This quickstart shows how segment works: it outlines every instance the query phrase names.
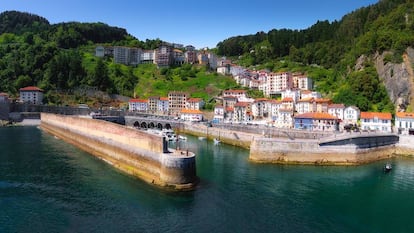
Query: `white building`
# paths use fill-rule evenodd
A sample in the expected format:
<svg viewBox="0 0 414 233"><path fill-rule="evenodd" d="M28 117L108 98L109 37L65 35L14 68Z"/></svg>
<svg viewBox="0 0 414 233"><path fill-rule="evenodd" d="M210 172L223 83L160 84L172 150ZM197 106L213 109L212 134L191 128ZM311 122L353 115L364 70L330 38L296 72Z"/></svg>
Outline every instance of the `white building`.
<svg viewBox="0 0 414 233"><path fill-rule="evenodd" d="M322 98L322 97L321 93L320 93L316 91L315 91L303 90L305 91L301 91L301 97L299 98L303 99L308 98L313 98L318 99Z"/></svg>
<svg viewBox="0 0 414 233"><path fill-rule="evenodd" d="M143 112L147 112L149 108L148 105L148 100L144 99L130 99L129 102L129 111L136 111Z"/></svg>
<svg viewBox="0 0 414 233"><path fill-rule="evenodd" d="M400 134L407 135L409 134L412 135L414 134L414 113L404 112L398 112L396 113L395 122L395 126Z"/></svg>
<svg viewBox="0 0 414 233"><path fill-rule="evenodd" d="M20 102L25 103L35 104L38 105L42 104L43 98L43 90L37 87L33 86L29 86L27 87L21 88L19 89L20 95Z"/></svg>
<svg viewBox="0 0 414 233"><path fill-rule="evenodd" d="M222 105L219 105L215 106L214 110L214 114L213 121L217 123L223 123L224 121L224 112L225 114L224 107Z"/></svg>
<svg viewBox="0 0 414 233"><path fill-rule="evenodd" d="M357 123L359 118L360 118L360 112L359 108L358 108L354 106L349 106L345 108L344 112L344 116L343 121L344 119L344 124L355 124Z"/></svg>
<svg viewBox="0 0 414 233"><path fill-rule="evenodd" d="M200 110L204 107L205 103L203 99L199 98L190 98L187 100L186 107L188 109Z"/></svg>
<svg viewBox="0 0 414 233"><path fill-rule="evenodd" d="M344 114L345 108L344 104L332 104L328 105L328 113L333 116L335 116L337 119L344 120Z"/></svg>
<svg viewBox="0 0 414 233"><path fill-rule="evenodd" d="M281 98L283 99L288 98L292 98L295 104L300 98L300 91L298 90L287 89L282 91L281 92Z"/></svg>
<svg viewBox="0 0 414 233"><path fill-rule="evenodd" d="M182 109L180 113L180 119L187 121L198 122L203 120L203 115L202 111L198 110L186 109Z"/></svg>
<svg viewBox="0 0 414 233"><path fill-rule="evenodd" d="M160 97L157 104L157 108L158 112L165 114L167 114L169 109L169 101L168 97Z"/></svg>
<svg viewBox="0 0 414 233"><path fill-rule="evenodd" d="M310 112L314 112L314 107L313 102L314 104L314 98L310 97L311 98L303 98L297 101L297 103L295 105L295 109L298 114L308 113Z"/></svg>
<svg viewBox="0 0 414 233"><path fill-rule="evenodd" d="M392 118L391 113L368 112L367 112L361 112L361 128L364 130L368 130L384 132L392 132L391 125L391 120Z"/></svg>

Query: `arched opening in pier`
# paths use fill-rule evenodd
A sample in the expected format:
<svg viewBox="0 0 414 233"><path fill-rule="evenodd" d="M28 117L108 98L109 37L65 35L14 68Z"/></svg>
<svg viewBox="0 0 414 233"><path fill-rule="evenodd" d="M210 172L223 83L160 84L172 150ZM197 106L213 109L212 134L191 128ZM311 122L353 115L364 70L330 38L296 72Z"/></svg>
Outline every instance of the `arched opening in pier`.
<svg viewBox="0 0 414 233"><path fill-rule="evenodd" d="M140 123L137 121L135 121L133 125L135 128L139 128L140 127Z"/></svg>
<svg viewBox="0 0 414 233"><path fill-rule="evenodd" d="M158 123L157 126L158 129L162 130L163 128L162 124L160 123Z"/></svg>
<svg viewBox="0 0 414 233"><path fill-rule="evenodd" d="M147 128L147 124L144 122L141 123L141 128L147 129L145 128Z"/></svg>
<svg viewBox="0 0 414 233"><path fill-rule="evenodd" d="M165 126L166 129L172 129L171 125L167 123Z"/></svg>
<svg viewBox="0 0 414 233"><path fill-rule="evenodd" d="M148 128L152 128L150 129L155 128L155 125L152 121L148 126Z"/></svg>

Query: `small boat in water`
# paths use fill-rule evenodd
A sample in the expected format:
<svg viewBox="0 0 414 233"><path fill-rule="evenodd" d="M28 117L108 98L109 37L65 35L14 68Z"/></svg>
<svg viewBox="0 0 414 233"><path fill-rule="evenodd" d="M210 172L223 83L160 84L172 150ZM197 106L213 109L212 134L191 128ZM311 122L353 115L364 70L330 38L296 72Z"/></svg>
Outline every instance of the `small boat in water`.
<svg viewBox="0 0 414 233"><path fill-rule="evenodd" d="M212 140L214 141L214 145L218 145L221 141L219 139L215 138Z"/></svg>
<svg viewBox="0 0 414 233"><path fill-rule="evenodd" d="M390 163L386 163L384 166L384 172L388 172L392 170L392 164Z"/></svg>
<svg viewBox="0 0 414 233"><path fill-rule="evenodd" d="M201 141L206 139L206 137L203 137L201 136L197 138Z"/></svg>

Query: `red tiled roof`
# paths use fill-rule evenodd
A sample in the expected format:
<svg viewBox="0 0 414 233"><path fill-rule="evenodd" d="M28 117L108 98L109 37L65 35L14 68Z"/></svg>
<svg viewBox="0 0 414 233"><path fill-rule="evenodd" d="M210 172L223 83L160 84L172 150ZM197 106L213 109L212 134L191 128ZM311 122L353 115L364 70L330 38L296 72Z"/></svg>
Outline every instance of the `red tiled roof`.
<svg viewBox="0 0 414 233"><path fill-rule="evenodd" d="M319 103L327 103L331 102L331 99L327 99L319 98L314 100L316 101L314 102Z"/></svg>
<svg viewBox="0 0 414 233"><path fill-rule="evenodd" d="M240 93L246 93L246 90L226 90L223 92L227 92Z"/></svg>
<svg viewBox="0 0 414 233"><path fill-rule="evenodd" d="M170 99L167 97L160 97L160 100L164 101L168 101Z"/></svg>
<svg viewBox="0 0 414 233"><path fill-rule="evenodd" d="M372 119L376 117L376 118L384 120L391 120L392 118L391 113L387 113L373 112L361 112L360 114L360 118L363 119Z"/></svg>
<svg viewBox="0 0 414 233"><path fill-rule="evenodd" d="M300 102L313 102L314 98L313 97L309 97L307 98L303 98L297 101Z"/></svg>
<svg viewBox="0 0 414 233"><path fill-rule="evenodd" d="M129 102L136 103L148 103L148 100L144 99L130 99Z"/></svg>
<svg viewBox="0 0 414 233"><path fill-rule="evenodd" d="M328 108L339 108L344 109L345 107L345 105L343 104L332 104L328 105Z"/></svg>
<svg viewBox="0 0 414 233"><path fill-rule="evenodd" d="M43 92L43 90L37 87L33 86L26 86L28 87L20 88L19 91L36 91Z"/></svg>
<svg viewBox="0 0 414 233"><path fill-rule="evenodd" d="M396 115L396 117L401 118L409 118L414 119L414 113L410 112L397 112Z"/></svg>
<svg viewBox="0 0 414 233"><path fill-rule="evenodd" d="M0 96L4 96L8 97L8 94L3 92L2 93L1 91Z"/></svg>
<svg viewBox="0 0 414 233"><path fill-rule="evenodd" d="M286 98L282 99L282 102L293 102L293 98L289 97L284 97Z"/></svg>
<svg viewBox="0 0 414 233"><path fill-rule="evenodd" d="M199 110L189 109L181 109L181 113L186 114L203 114L203 112Z"/></svg>
<svg viewBox="0 0 414 233"><path fill-rule="evenodd" d="M226 112L233 112L234 110L235 109L231 107L227 107L226 110Z"/></svg>
<svg viewBox="0 0 414 233"><path fill-rule="evenodd" d="M203 100L200 98L190 98L186 101L189 102L200 102Z"/></svg>
<svg viewBox="0 0 414 233"><path fill-rule="evenodd" d="M295 116L295 118L315 119L331 120L338 119L337 117L331 115L331 114L323 112L324 113L313 112L309 112L311 113L306 113Z"/></svg>
<svg viewBox="0 0 414 233"><path fill-rule="evenodd" d="M239 102L234 105L236 107L245 107L249 106L250 103L246 102Z"/></svg>

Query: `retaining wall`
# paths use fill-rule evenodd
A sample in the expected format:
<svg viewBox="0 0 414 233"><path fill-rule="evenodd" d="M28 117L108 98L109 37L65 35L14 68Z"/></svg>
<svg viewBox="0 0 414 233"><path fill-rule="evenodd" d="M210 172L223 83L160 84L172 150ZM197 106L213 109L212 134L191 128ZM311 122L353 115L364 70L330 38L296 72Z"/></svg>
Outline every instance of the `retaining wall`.
<svg viewBox="0 0 414 233"><path fill-rule="evenodd" d="M165 138L109 122L87 118L41 113L41 128L50 133L98 157L119 169L129 174L136 176L149 183L178 190L192 189L197 182L195 162L195 157L194 153L169 149Z"/></svg>

